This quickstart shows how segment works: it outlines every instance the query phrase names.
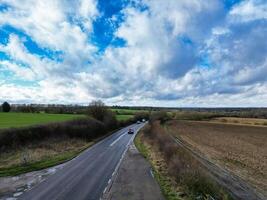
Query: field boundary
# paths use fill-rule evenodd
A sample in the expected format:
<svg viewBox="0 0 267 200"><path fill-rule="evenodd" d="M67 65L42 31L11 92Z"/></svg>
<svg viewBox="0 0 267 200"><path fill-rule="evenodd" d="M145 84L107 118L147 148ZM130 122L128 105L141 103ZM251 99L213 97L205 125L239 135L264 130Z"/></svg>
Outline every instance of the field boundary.
<svg viewBox="0 0 267 200"><path fill-rule="evenodd" d="M193 157L197 160L205 167L215 180L217 182L223 186L234 198L239 199L255 199L262 200L266 199L263 194L257 192L249 185L238 176L223 168L210 161L210 160L196 152L188 145L183 141L177 137L172 136L174 135L169 134L171 138L175 141L175 143L187 151L189 151Z"/></svg>
<svg viewBox="0 0 267 200"><path fill-rule="evenodd" d="M255 127L259 127L266 128L267 126L267 125L257 125L253 124L237 123L221 122L217 121L207 120L200 120L202 121L194 120L178 120L180 121L195 122L199 123L203 123L218 124L224 124L229 125L240 126Z"/></svg>

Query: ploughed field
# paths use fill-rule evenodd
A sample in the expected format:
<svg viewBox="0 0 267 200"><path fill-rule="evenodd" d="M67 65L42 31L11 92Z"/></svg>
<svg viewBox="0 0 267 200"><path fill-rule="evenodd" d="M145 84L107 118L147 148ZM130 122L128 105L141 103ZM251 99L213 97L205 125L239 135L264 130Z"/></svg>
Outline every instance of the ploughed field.
<svg viewBox="0 0 267 200"><path fill-rule="evenodd" d="M204 155L211 160L221 166L226 168L239 176L256 188L259 191L267 195L267 127L261 126L255 126L253 122L249 122L254 125L243 125L240 123L237 125L225 123L218 123L202 121L180 121L176 120L167 123L168 130L177 137L192 147L198 152Z"/></svg>
<svg viewBox="0 0 267 200"><path fill-rule="evenodd" d="M0 113L0 129L7 128L23 127L28 126L40 124L44 124L54 122L59 122L71 120L75 118L82 117L85 115L67 114L56 114L36 113Z"/></svg>

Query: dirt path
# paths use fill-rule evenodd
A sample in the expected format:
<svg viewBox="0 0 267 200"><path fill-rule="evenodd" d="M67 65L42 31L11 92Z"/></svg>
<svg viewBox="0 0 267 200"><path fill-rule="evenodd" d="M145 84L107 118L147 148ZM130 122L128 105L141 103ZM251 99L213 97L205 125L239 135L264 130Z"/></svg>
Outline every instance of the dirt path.
<svg viewBox="0 0 267 200"><path fill-rule="evenodd" d="M267 199L263 194L258 193L250 186L240 178L237 176L215 164L203 156L196 152L188 145L177 137L173 137L173 138L178 145L187 150L191 152L194 157L205 167L218 183L228 190L232 195L235 199L242 200L263 200Z"/></svg>
<svg viewBox="0 0 267 200"><path fill-rule="evenodd" d="M110 188L107 191L103 199L108 200L126 200L124 199L131 200L165 200L161 193L160 188L153 176L150 165L145 159L138 151L134 145L135 144L131 144L118 170L118 172L111 184Z"/></svg>

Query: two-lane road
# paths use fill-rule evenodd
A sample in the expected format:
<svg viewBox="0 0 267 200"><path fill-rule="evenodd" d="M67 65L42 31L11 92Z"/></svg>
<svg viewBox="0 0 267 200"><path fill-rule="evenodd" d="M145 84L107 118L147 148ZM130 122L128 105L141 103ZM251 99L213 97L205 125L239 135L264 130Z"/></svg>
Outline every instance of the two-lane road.
<svg viewBox="0 0 267 200"><path fill-rule="evenodd" d="M134 135L127 134L129 127L133 128L135 133L145 124L135 124L120 130L91 147L74 159L68 162L64 167L30 190L21 195L19 199L32 200L85 200L96 200L100 199L107 184L120 161L123 154L127 148Z"/></svg>

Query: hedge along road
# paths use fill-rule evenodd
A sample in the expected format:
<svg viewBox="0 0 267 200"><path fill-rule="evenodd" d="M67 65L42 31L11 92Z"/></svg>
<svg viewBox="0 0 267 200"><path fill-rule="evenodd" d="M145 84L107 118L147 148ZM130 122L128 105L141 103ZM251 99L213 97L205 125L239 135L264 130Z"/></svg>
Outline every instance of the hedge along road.
<svg viewBox="0 0 267 200"><path fill-rule="evenodd" d="M61 200L96 200L101 198L108 183L114 173L120 162L120 160L124 153L128 148L129 144L135 135L127 133L129 128L133 128L135 133L145 124L134 124L120 130L93 146L69 162L61 169L54 174L50 176L44 181L22 194L18 199L33 200L50 200L54 199Z"/></svg>

